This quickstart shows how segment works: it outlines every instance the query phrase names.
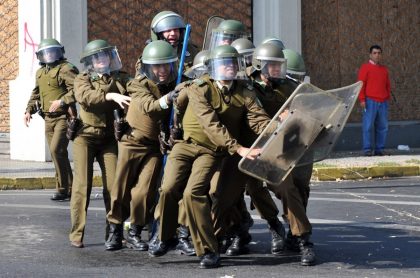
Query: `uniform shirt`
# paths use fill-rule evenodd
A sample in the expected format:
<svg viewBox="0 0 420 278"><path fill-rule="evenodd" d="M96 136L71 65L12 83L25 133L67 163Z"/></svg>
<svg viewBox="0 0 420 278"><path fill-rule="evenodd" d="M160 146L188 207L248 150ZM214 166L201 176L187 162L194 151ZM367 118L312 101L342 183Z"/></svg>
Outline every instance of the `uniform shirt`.
<svg viewBox="0 0 420 278"><path fill-rule="evenodd" d="M264 110L257 103L255 94L249 86L245 82L239 81L235 81L230 95L230 100L228 103L225 97L217 86L216 82L206 75L192 83L186 89L189 101L183 120L184 140L190 140L207 148L218 151L218 150L227 151L233 155L241 146L236 139L240 134L240 126L246 122L254 132L261 133L268 124L270 119Z"/></svg>
<svg viewBox="0 0 420 278"><path fill-rule="evenodd" d="M53 100L61 100L63 105L55 111L58 113L64 113L68 109L64 106L75 104L74 89L74 80L79 71L75 66L65 60L61 60L51 65L47 65L45 64L36 71L36 82L35 87L32 91L31 96L26 108L26 112L33 114L37 112L36 101L38 101L43 111L47 113Z"/></svg>
<svg viewBox="0 0 420 278"><path fill-rule="evenodd" d="M130 80L130 76L124 72L118 71L116 72L112 72L110 76L106 75L100 77L96 74L92 74L85 72L76 76L74 83L75 93L75 97L80 106L80 117L83 123L83 127L78 133L78 135L101 138L106 137L114 137L113 120L114 122L113 110L121 107L113 101L107 101L105 97L107 93L113 92L114 93L126 94L126 83Z"/></svg>
<svg viewBox="0 0 420 278"><path fill-rule="evenodd" d="M370 62L362 65L359 71L358 80L363 81L363 85L361 90L359 94L359 101L364 103L366 97L378 102L383 102L389 99L391 90L389 75L387 67L383 65L377 64L372 63L374 62Z"/></svg>
<svg viewBox="0 0 420 278"><path fill-rule="evenodd" d="M133 136L136 141L140 143L158 143L158 137L160 130L160 125L169 126L168 120L170 115L171 109L163 109L159 100L167 93L175 87L175 83L173 82L167 86L160 86L160 88L155 83L143 76L137 76L136 78L130 81L127 85L127 90L131 99L130 105L128 109L126 119L132 129L131 136Z"/></svg>

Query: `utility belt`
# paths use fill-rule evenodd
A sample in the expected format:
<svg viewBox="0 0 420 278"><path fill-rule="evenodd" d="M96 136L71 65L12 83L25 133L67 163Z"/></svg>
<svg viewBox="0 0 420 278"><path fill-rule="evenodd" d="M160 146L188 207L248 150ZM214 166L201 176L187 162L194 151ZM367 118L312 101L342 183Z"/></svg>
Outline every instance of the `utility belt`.
<svg viewBox="0 0 420 278"><path fill-rule="evenodd" d="M185 141L188 143L198 146L206 148L216 153L221 153L225 152L225 149L223 147L217 146L211 146L203 144L192 138L189 138Z"/></svg>
<svg viewBox="0 0 420 278"><path fill-rule="evenodd" d="M43 112L45 116L49 117L50 118L54 118L59 117L66 114L66 112Z"/></svg>

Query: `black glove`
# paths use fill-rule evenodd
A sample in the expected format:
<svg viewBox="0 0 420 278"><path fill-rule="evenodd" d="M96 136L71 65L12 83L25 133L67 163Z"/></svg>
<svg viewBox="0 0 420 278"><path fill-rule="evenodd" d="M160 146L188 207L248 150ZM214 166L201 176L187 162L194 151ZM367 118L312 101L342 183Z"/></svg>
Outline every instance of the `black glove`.
<svg viewBox="0 0 420 278"><path fill-rule="evenodd" d="M128 128L128 124L123 115L124 114L122 109L115 109L114 112L114 135L117 141L120 141L123 135L124 135Z"/></svg>
<svg viewBox="0 0 420 278"><path fill-rule="evenodd" d="M183 136L183 130L180 128L176 127L172 127L170 131L169 142L168 142L171 148L175 145L177 139L178 140L182 140Z"/></svg>
<svg viewBox="0 0 420 278"><path fill-rule="evenodd" d="M167 104L170 105L171 105L178 96L179 95L179 91L175 89L175 90L170 91L169 93L165 95Z"/></svg>
<svg viewBox="0 0 420 278"><path fill-rule="evenodd" d="M161 131L158 137L159 142L160 150L163 155L166 155L167 153L171 148L171 147L167 138L167 134L165 132Z"/></svg>
<svg viewBox="0 0 420 278"><path fill-rule="evenodd" d="M81 125L81 121L79 119L75 118L71 118L67 120L67 127L66 136L68 140L74 140L75 137L78 130Z"/></svg>

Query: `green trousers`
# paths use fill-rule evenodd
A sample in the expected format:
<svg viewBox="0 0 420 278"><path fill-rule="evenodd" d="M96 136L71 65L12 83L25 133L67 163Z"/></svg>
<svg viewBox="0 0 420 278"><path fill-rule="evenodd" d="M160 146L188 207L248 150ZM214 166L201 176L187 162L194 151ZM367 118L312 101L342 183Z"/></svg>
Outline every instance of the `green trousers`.
<svg viewBox="0 0 420 278"><path fill-rule="evenodd" d="M116 224L122 224L129 216L132 224L143 226L149 223L153 216L153 211L155 207L159 177L162 164L162 157L158 146L147 146L126 140L119 143L119 149L117 166L114 184L112 188L111 199L111 209L107 216L108 222Z"/></svg>
<svg viewBox="0 0 420 278"><path fill-rule="evenodd" d="M86 224L86 217L89 204L92 187L93 177L93 166L95 158L99 165L102 173L103 195L105 205L106 213L110 211L110 196L111 188L113 184L117 161L118 147L114 137L104 139L96 138L90 138L79 136L75 138L73 146L74 170L75 177L72 189L72 195L70 204L71 218L71 229L69 237L71 241L83 241L84 232Z"/></svg>
<svg viewBox="0 0 420 278"><path fill-rule="evenodd" d="M68 194L71 192L71 188L73 181L73 176L72 171L69 160L67 148L70 141L66 137L67 124L66 121L66 115L63 115L55 117L51 117L46 114L45 121L45 135L47 139L48 145L51 155L52 160L54 164L56 172L55 176L56 180L56 191L60 193L64 193Z"/></svg>
<svg viewBox="0 0 420 278"><path fill-rule="evenodd" d="M214 233L212 222L210 202L208 196L211 178L222 160L222 156L204 147L190 143L184 142L180 142L175 145L168 157L164 172L163 182L160 191L159 207L160 223L160 240L167 240L174 236L178 223L178 202L182 199L183 206L185 210L186 217L197 256L201 256L207 252L218 252L218 243Z"/></svg>

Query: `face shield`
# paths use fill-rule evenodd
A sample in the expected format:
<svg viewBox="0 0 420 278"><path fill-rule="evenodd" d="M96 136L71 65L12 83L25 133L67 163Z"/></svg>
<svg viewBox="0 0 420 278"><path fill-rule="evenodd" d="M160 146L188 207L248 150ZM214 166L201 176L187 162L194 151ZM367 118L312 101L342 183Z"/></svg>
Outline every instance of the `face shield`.
<svg viewBox="0 0 420 278"><path fill-rule="evenodd" d="M59 60L63 57L63 47L59 46L54 46L46 48L40 50L36 53L38 60L42 63L49 64Z"/></svg>
<svg viewBox="0 0 420 278"><path fill-rule="evenodd" d="M208 61L208 72L214 80L229 80L246 79L245 67L243 58L239 56L240 57L231 57L215 58Z"/></svg>
<svg viewBox="0 0 420 278"><path fill-rule="evenodd" d="M270 58L270 60L261 60L261 72L267 79L272 80L284 79L286 78L286 74L287 66L286 59L282 58Z"/></svg>
<svg viewBox="0 0 420 278"><path fill-rule="evenodd" d="M159 63L146 63L149 61L142 61L142 66L140 70L140 73L146 76L150 80L158 84L167 84L175 80L177 76L178 62L176 58L174 60L167 63L157 64Z"/></svg>
<svg viewBox="0 0 420 278"><path fill-rule="evenodd" d="M213 30L212 33L209 47L209 51L221 45L229 45L234 41L239 38L243 38L247 39L248 38L246 34L244 33L226 33L222 31Z"/></svg>
<svg viewBox="0 0 420 278"><path fill-rule="evenodd" d="M191 79L195 79L199 78L203 75L207 73L208 71L207 67L203 63L199 63L199 64L193 66L186 71L185 71L184 75Z"/></svg>
<svg viewBox="0 0 420 278"><path fill-rule="evenodd" d="M114 71L120 70L122 68L122 64L119 56L118 51L114 46L113 48L102 50L86 57L83 60L84 70L88 71L92 71L101 74L109 74Z"/></svg>

